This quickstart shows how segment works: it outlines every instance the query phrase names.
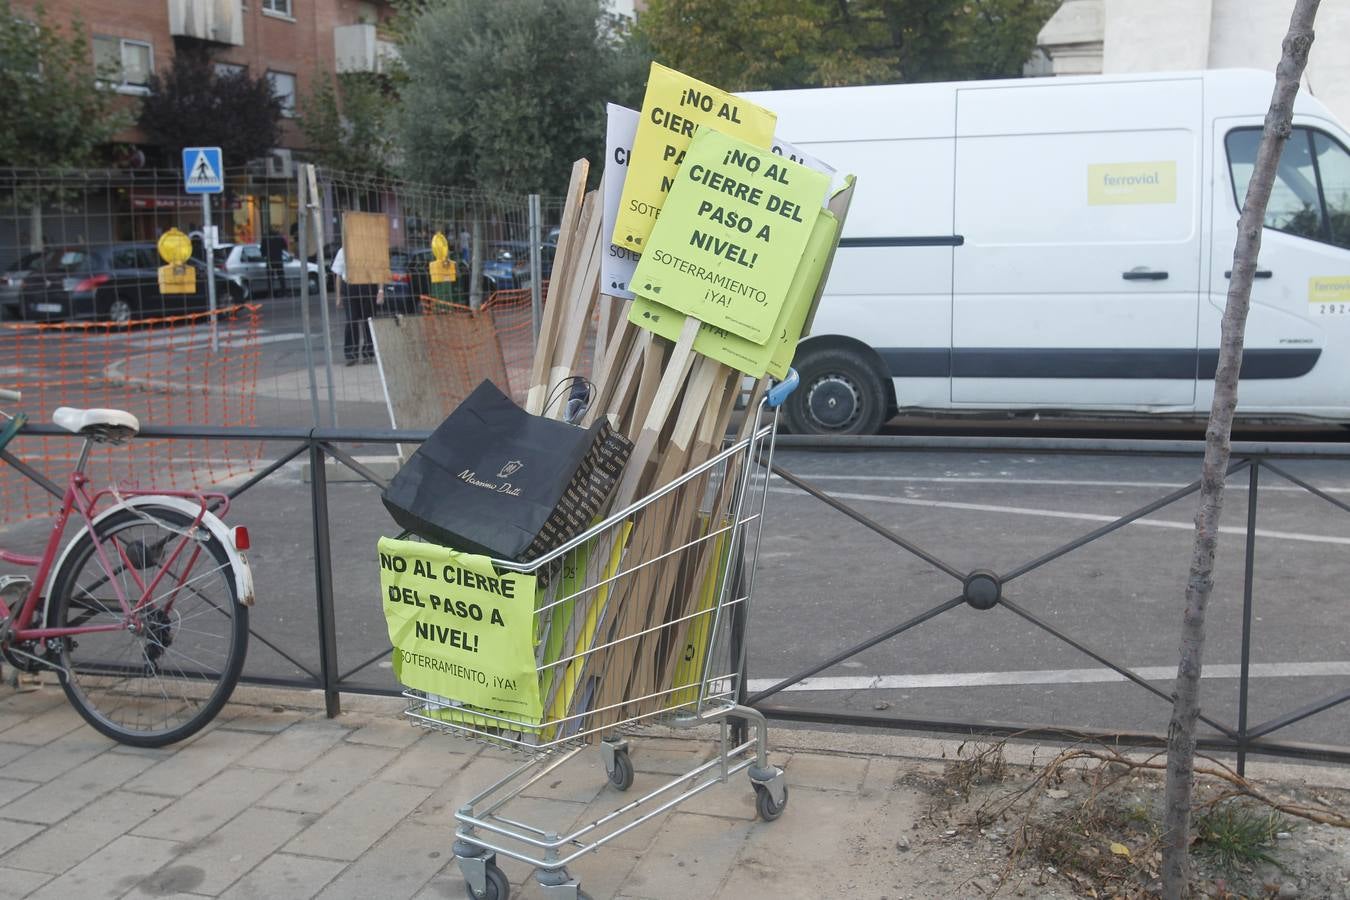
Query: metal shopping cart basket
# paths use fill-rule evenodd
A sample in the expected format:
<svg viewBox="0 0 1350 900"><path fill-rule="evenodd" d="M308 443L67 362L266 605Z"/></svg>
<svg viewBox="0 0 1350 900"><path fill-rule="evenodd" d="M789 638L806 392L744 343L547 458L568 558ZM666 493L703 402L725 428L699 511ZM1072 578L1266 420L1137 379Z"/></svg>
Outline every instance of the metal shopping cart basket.
<svg viewBox="0 0 1350 900"><path fill-rule="evenodd" d="M769 391L741 440L549 554L529 563L493 560L498 573L532 573L539 578L532 622L541 715L526 717L420 691L404 691L410 702L405 714L418 726L523 752L527 761L458 809L454 852L472 897L507 900L511 885L496 861L498 854L532 865L544 895L569 900L585 896L566 867L576 859L739 772L748 770L759 816L768 822L780 816L789 797L782 770L768 764L764 716L737 703L746 656L742 636L763 522L778 406L798 383L795 371L787 379ZM704 762L598 819L560 833L508 817L511 801L597 741L611 786L624 792L634 783L627 736L640 727L656 723L677 727L720 723L719 750Z"/></svg>

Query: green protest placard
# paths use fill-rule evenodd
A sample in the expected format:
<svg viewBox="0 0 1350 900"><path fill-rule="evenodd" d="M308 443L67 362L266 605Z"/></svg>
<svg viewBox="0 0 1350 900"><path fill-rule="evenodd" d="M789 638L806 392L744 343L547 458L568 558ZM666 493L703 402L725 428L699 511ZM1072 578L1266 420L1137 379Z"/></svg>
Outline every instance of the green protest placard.
<svg viewBox="0 0 1350 900"><path fill-rule="evenodd" d="M786 375L838 231L838 220L828 210L820 210L784 302L767 343L760 344L704 322L692 344L695 351L757 378L766 373L781 379ZM687 316L640 295L630 306L629 321L672 341L678 340Z"/></svg>
<svg viewBox="0 0 1350 900"><path fill-rule="evenodd" d="M542 710L533 643L533 623L536 577L512 572L497 573L488 558L426 543L381 538L379 545L381 591L389 638L394 647L393 666L397 679L409 687L481 708L503 712L513 718L538 722Z"/></svg>
<svg viewBox="0 0 1350 900"><path fill-rule="evenodd" d="M633 292L759 344L768 343L830 184L830 176L715 131L703 129L695 135L629 286Z"/></svg>

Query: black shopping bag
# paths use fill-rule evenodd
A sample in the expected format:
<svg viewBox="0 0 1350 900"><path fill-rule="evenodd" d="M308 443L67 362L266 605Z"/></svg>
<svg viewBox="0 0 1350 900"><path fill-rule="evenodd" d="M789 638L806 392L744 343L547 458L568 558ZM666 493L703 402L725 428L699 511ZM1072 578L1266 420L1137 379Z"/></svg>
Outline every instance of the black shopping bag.
<svg viewBox="0 0 1350 900"><path fill-rule="evenodd" d="M586 429L527 413L489 381L484 381L460 404L398 472L381 496L397 524L431 542L497 558L527 561L545 553L587 529L615 486L632 444L612 429L604 417Z"/></svg>

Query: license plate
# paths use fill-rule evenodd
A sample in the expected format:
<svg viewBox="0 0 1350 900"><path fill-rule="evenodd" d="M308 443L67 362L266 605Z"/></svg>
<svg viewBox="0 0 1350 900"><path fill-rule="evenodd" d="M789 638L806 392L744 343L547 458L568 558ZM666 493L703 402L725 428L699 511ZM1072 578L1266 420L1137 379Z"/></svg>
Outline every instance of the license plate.
<svg viewBox="0 0 1350 900"><path fill-rule="evenodd" d="M63 312L63 308L60 304L50 303L36 303L33 308L38 312L49 313L59 313Z"/></svg>

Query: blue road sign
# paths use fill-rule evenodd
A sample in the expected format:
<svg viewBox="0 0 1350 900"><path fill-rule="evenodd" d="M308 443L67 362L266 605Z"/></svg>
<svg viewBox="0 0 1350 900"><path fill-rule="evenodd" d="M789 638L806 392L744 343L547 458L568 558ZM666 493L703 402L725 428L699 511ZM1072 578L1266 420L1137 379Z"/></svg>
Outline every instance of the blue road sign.
<svg viewBox="0 0 1350 900"><path fill-rule="evenodd" d="M219 147L190 147L183 149L183 166L186 192L190 194L223 193L223 171L221 151Z"/></svg>

